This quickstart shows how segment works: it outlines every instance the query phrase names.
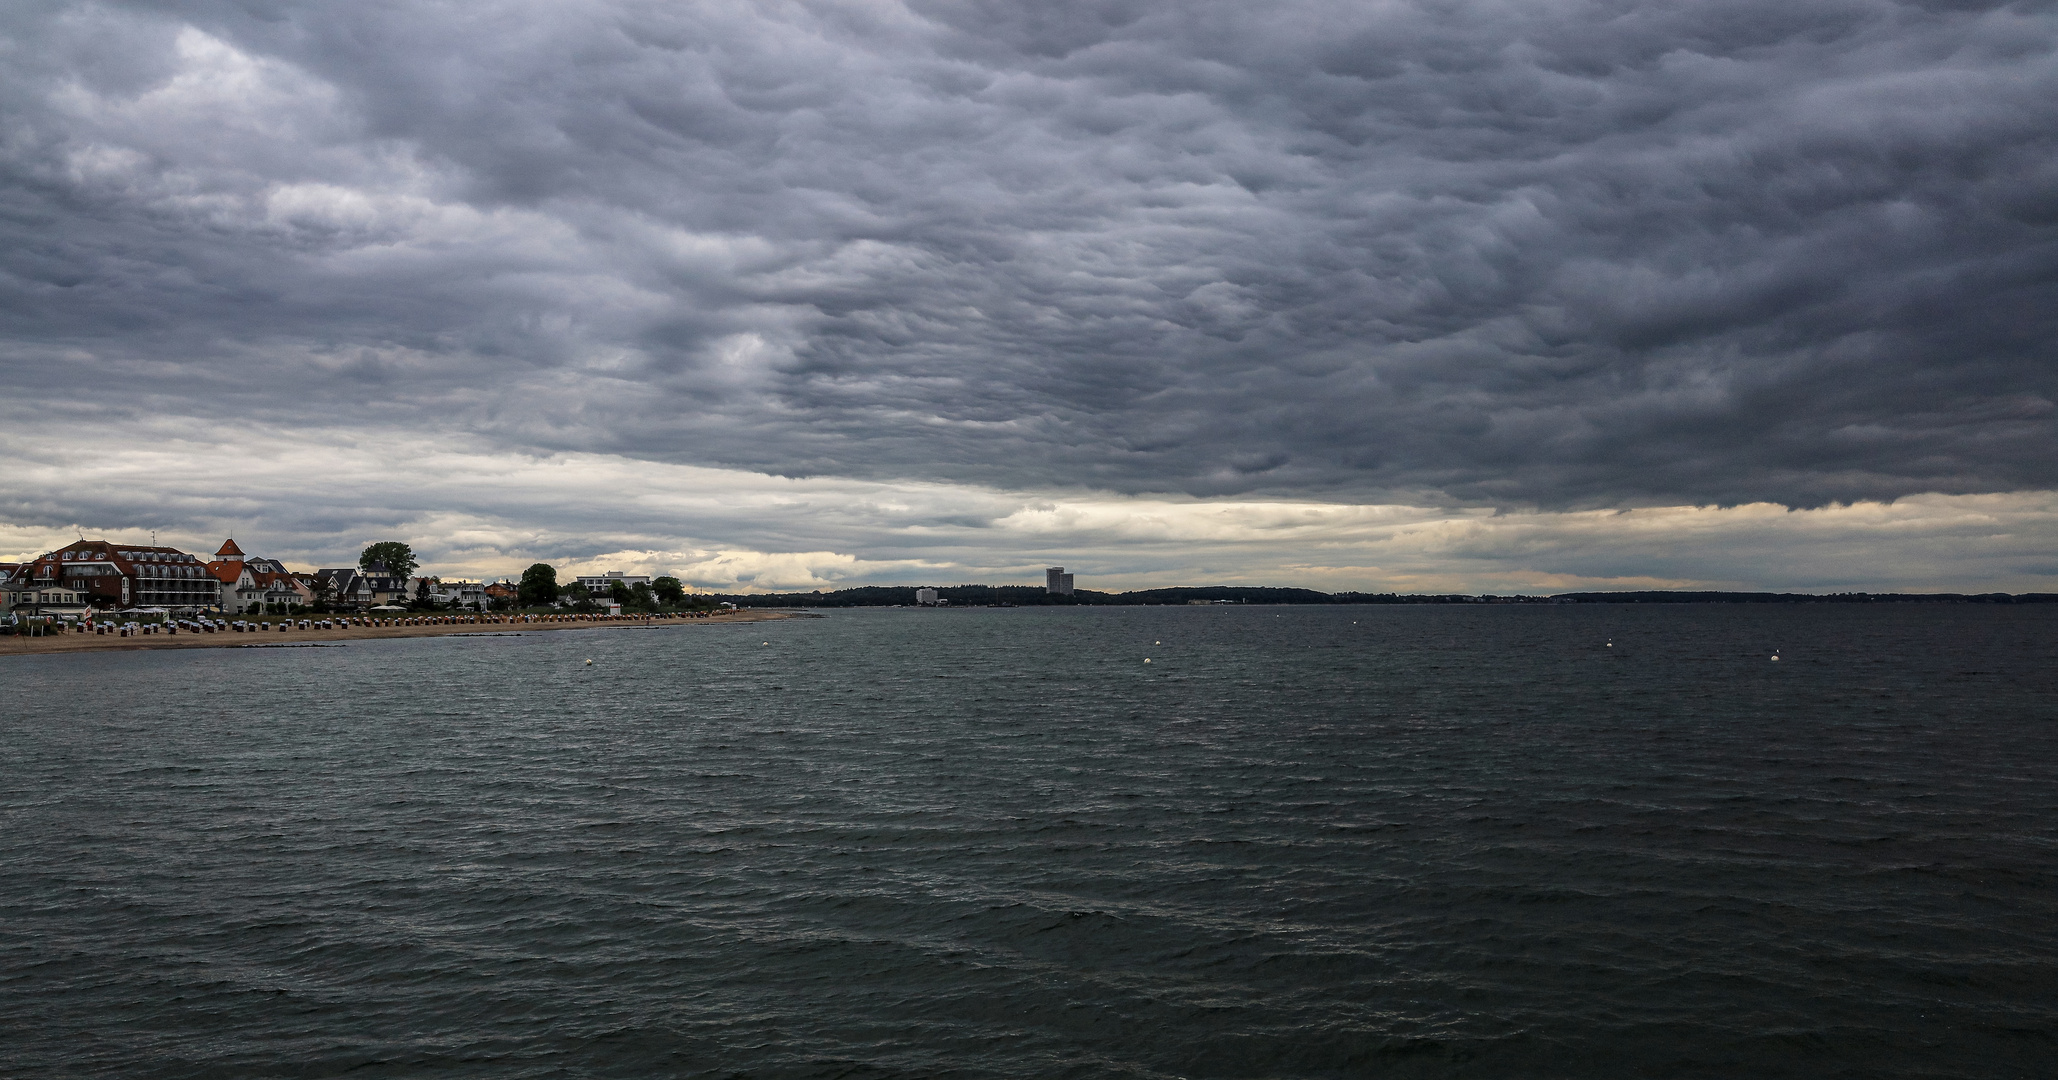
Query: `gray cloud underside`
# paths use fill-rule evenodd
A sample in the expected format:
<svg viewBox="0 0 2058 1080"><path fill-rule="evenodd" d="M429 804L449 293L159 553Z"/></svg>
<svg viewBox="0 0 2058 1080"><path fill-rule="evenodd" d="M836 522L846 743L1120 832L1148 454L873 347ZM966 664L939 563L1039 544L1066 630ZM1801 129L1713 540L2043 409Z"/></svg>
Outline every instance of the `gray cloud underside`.
<svg viewBox="0 0 2058 1080"><path fill-rule="evenodd" d="M66 417L154 414L461 427L510 448L595 451L785 474L1198 494L1417 495L1511 506L1833 500L2058 487L2058 22L2047 5L1849 2L1306 4L1110 3L305 5L251 2L18 6L6 16L0 78L0 356L15 394L44 395Z"/></svg>

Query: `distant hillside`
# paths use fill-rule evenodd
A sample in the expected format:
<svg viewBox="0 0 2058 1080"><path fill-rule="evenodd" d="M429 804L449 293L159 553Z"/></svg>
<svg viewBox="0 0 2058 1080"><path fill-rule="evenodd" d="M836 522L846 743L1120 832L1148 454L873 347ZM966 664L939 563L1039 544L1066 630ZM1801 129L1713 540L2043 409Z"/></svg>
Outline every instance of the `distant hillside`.
<svg viewBox="0 0 2058 1080"><path fill-rule="evenodd" d="M2058 594L1824 594L1681 591L1596 592L1549 595L1508 595L1328 593L1305 589L1276 587L1213 586L1149 589L1114 594L1081 589L1073 596L1050 595L1040 586L955 585L936 589L951 606L1122 606L1212 604L1602 604L1963 603L2006 604L2058 602ZM711 600L732 602L741 607L799 607L824 608L916 605L916 587L871 586L832 591L714 595Z"/></svg>
<svg viewBox="0 0 2058 1080"><path fill-rule="evenodd" d="M1323 604L1380 602L1445 602L1451 598L1374 597L1357 594L1332 594L1296 588L1217 586L1144 590L1114 594L1081 589L1073 596L1050 595L1040 586L996 586L969 584L936 587L940 596L954 606L1110 606L1175 605L1222 602L1246 604ZM916 587L882 587L874 586L824 592L722 595L713 598L751 607L835 607L915 605Z"/></svg>
<svg viewBox="0 0 2058 1080"><path fill-rule="evenodd" d="M1697 591L1642 591L1636 592L1584 593L1561 594L1554 598L1557 602L1620 604L1631 603L1751 604L1952 603L2010 604L2058 602L2058 594L1957 594L1953 593L1887 594L1852 593L1816 594Z"/></svg>

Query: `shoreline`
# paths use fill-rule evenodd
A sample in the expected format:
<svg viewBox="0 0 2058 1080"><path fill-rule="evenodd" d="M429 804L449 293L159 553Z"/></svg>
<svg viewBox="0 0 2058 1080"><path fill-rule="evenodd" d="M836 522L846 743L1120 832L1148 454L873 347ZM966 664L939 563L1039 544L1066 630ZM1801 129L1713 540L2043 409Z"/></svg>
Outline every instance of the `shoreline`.
<svg viewBox="0 0 2058 1080"><path fill-rule="evenodd" d="M702 618L514 623L499 622L380 627L354 625L348 628L277 631L266 633L188 633L126 637L73 632L42 637L0 637L0 656L104 651L299 646L369 640L450 636L506 636L542 632L623 628L665 628L690 625L759 622L798 617L793 613L758 610L740 610Z"/></svg>

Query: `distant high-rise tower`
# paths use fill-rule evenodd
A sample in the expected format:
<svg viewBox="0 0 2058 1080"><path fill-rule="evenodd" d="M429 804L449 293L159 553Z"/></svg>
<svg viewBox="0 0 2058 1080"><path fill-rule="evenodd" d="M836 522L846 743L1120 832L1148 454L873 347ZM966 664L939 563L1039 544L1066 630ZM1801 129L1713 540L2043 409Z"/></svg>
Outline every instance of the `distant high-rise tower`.
<svg viewBox="0 0 2058 1080"><path fill-rule="evenodd" d="M1068 595L1074 595L1074 575L1064 572L1064 567L1051 567L1046 570L1046 594Z"/></svg>

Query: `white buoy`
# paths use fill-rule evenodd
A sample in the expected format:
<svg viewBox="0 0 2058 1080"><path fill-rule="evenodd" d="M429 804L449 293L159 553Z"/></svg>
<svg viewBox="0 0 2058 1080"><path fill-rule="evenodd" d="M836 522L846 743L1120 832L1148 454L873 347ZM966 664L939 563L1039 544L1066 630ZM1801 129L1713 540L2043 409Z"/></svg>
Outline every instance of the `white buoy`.
<svg viewBox="0 0 2058 1080"><path fill-rule="evenodd" d="M589 658L585 660L585 664L589 666L593 664L593 660Z"/></svg>
<svg viewBox="0 0 2058 1080"><path fill-rule="evenodd" d="M1144 658L1143 661L1144 663L1148 664L1152 662L1150 658Z"/></svg>

